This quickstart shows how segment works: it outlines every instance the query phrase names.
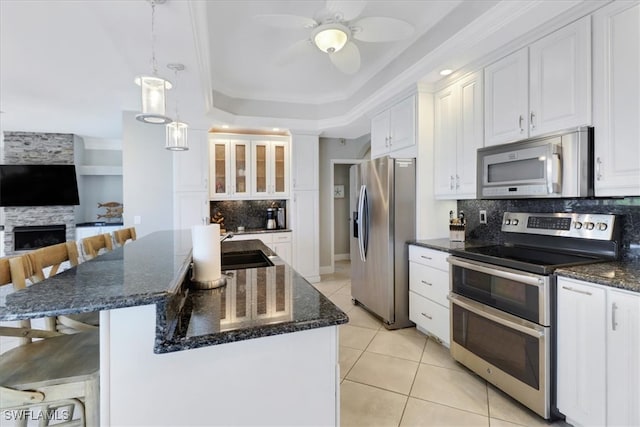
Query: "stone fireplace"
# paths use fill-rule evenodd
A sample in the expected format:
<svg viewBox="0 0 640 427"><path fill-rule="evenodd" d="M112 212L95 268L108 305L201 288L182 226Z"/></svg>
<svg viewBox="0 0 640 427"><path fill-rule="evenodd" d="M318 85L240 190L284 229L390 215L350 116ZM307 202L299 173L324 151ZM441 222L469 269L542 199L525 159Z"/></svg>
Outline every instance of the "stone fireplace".
<svg viewBox="0 0 640 427"><path fill-rule="evenodd" d="M66 240L66 226L63 224L59 224L55 225L35 226L19 226L13 227L14 241L14 252L27 251L60 243L64 243Z"/></svg>
<svg viewBox="0 0 640 427"><path fill-rule="evenodd" d="M34 133L26 132L4 132L0 147L0 163L7 164L74 164L74 145L75 137L71 134ZM10 255L16 252L14 248L24 244L19 240L23 237L34 236L30 233L19 236L25 227L48 227L53 225L64 226L64 236L62 241L75 239L75 223L74 206L31 206L27 207L6 207L0 208L4 226L4 245L5 255ZM58 237L44 237L46 241L59 240L62 235L59 228L54 234ZM15 233L17 227L19 238L17 243ZM34 241L26 244L33 245Z"/></svg>

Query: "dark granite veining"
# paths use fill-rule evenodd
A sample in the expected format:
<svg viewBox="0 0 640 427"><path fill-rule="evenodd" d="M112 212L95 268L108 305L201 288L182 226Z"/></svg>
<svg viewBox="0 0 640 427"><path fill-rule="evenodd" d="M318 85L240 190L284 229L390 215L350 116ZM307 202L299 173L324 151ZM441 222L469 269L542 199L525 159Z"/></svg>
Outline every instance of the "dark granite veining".
<svg viewBox="0 0 640 427"><path fill-rule="evenodd" d="M224 219L225 228L229 231L236 231L238 226L244 226L245 230L252 229L265 229L267 221L267 208L274 207L282 207L286 209L286 200L230 200L226 201L210 201L210 214L211 218L215 217L217 213L221 214Z"/></svg>
<svg viewBox="0 0 640 427"><path fill-rule="evenodd" d="M452 241L447 238L443 238L439 239L435 239L419 240L408 241L407 244L443 251L448 252L452 249L466 249L472 247L484 246L492 244L491 242L487 242L478 240L474 240L462 242L456 241Z"/></svg>
<svg viewBox="0 0 640 427"><path fill-rule="evenodd" d="M478 240L502 243L501 222L504 211L519 212L538 212L542 213L561 212L612 214L619 215L622 238L620 255L623 260L640 260L640 196L616 199L603 198L589 199L526 199L504 200L461 200L457 202L458 211L464 211L467 222L466 239ZM487 211L488 224L479 224L479 212L482 208Z"/></svg>
<svg viewBox="0 0 640 427"><path fill-rule="evenodd" d="M8 295L0 304L0 320L16 320L156 304L156 332L154 352L164 353L342 324L348 321L348 316L331 302L259 240L224 241L221 248L224 253L259 249L269 256L274 265L270 267L228 271L228 283L225 288L204 291L188 289L191 258L191 234L189 230L156 232L56 275L44 281ZM226 308L230 301L234 301L235 312ZM244 306L239 302L244 295Z"/></svg>
<svg viewBox="0 0 640 427"><path fill-rule="evenodd" d="M571 278L636 292L640 292L640 261L636 260L632 261L610 262L568 267L556 270L557 275Z"/></svg>

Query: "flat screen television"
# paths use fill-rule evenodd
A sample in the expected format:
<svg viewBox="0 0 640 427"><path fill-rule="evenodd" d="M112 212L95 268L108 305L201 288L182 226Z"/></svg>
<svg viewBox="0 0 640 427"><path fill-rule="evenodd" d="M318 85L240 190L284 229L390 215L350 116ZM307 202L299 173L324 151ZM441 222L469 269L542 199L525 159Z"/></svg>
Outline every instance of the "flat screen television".
<svg viewBox="0 0 640 427"><path fill-rule="evenodd" d="M79 199L75 165L20 165L12 164L10 165L0 165L0 206L11 207L32 206L79 205Z"/></svg>

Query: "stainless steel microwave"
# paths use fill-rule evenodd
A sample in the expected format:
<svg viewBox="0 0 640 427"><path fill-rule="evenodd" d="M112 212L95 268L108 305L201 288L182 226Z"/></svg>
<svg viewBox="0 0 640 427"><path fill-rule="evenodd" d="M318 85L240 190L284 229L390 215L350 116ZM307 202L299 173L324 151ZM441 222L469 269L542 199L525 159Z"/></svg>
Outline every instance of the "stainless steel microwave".
<svg viewBox="0 0 640 427"><path fill-rule="evenodd" d="M543 136L517 142L481 148L477 152L477 197L481 199L548 198L568 198L593 196L593 127L581 127L556 134Z"/></svg>

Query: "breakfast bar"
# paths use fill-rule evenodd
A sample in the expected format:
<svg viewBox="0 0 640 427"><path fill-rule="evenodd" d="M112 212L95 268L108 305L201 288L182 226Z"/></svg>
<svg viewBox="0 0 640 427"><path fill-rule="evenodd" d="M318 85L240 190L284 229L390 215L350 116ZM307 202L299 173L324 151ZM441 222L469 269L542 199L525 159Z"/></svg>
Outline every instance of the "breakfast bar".
<svg viewBox="0 0 640 427"><path fill-rule="evenodd" d="M338 325L348 322L347 316L260 241L225 241L221 247L223 254L262 251L273 265L267 267L223 269L228 283L220 289L193 290L190 282L191 232L184 230L156 232L8 296L0 309L0 320L16 320L95 311L100 311L100 384L102 425L255 425L259 424L330 425L338 423L339 370L338 359Z"/></svg>

